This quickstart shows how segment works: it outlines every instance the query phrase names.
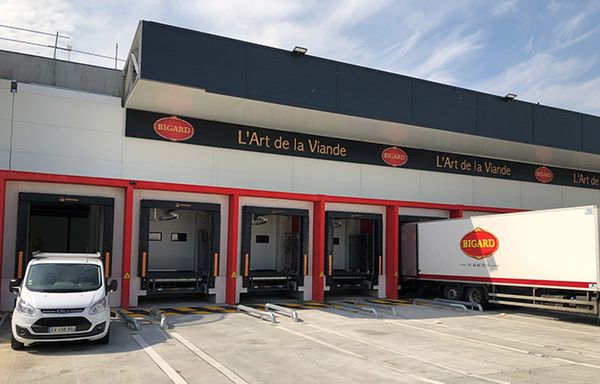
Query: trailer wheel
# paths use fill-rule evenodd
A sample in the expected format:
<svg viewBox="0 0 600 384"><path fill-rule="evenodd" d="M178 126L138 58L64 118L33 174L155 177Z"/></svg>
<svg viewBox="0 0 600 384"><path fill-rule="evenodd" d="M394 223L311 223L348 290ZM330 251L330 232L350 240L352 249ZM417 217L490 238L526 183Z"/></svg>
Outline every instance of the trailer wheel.
<svg viewBox="0 0 600 384"><path fill-rule="evenodd" d="M460 298L460 291L458 286L452 285L448 285L443 287L443 297L444 299L453 300L459 300Z"/></svg>
<svg viewBox="0 0 600 384"><path fill-rule="evenodd" d="M481 287L468 287L466 290L465 296L465 300L469 302L471 302L482 305L483 306L487 305L487 295L485 289Z"/></svg>

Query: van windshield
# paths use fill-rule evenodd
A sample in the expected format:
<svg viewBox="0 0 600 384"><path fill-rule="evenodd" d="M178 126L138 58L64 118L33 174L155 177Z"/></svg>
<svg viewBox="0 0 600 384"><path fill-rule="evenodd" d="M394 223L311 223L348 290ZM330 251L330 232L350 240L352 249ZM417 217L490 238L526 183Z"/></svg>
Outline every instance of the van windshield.
<svg viewBox="0 0 600 384"><path fill-rule="evenodd" d="M99 266L87 264L63 264L65 263L47 264L41 264L31 265L27 276L25 282L27 289L40 292L78 292L93 291L99 289L102 285L101 272Z"/></svg>

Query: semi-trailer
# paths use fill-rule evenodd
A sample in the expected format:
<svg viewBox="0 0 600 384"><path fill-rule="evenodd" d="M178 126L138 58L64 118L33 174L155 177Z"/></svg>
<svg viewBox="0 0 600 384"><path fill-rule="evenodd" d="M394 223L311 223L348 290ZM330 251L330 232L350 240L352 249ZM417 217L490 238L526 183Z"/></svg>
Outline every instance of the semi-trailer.
<svg viewBox="0 0 600 384"><path fill-rule="evenodd" d="M599 219L597 206L575 207L490 215L407 224L401 227L401 249L400 268L403 285L415 284L422 288L433 288L446 299L471 301L485 305L489 303L515 306L541 308L598 315L600 270Z"/></svg>

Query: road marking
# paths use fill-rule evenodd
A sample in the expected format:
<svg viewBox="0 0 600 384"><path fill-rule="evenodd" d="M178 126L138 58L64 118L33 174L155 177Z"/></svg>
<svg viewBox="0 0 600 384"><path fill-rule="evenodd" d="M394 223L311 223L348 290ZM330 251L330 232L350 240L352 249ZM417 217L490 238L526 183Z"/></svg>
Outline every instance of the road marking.
<svg viewBox="0 0 600 384"><path fill-rule="evenodd" d="M559 321L557 320L551 320L539 319L532 317L528 317L512 314L508 314L501 317L498 315L488 315L478 316L476 317L488 318L500 321L505 320L521 324L527 325L534 328L539 327L543 327L549 329L553 331L562 331L574 333L587 336L596 337L596 338L600 337L600 334L599 334L566 328L558 328L554 326L546 324L542 324L542 322L553 321ZM534 320L536 324L532 322L527 322L518 320L512 317L525 318Z"/></svg>
<svg viewBox="0 0 600 384"><path fill-rule="evenodd" d="M183 377L178 374L141 336L133 333L132 337L136 342L143 350L157 365L169 378L173 383L178 384L187 384Z"/></svg>
<svg viewBox="0 0 600 384"><path fill-rule="evenodd" d="M479 340L463 336L455 335L447 333L411 325L398 323L388 320L382 320L384 322L398 326L419 330L431 333L468 341L474 343L480 344L510 351L533 356L543 358L545 358L573 365L583 366L591 368L600 369L599 365L590 364L546 355L547 354L538 353L521 349L504 345Z"/></svg>
<svg viewBox="0 0 600 384"><path fill-rule="evenodd" d="M219 362L208 354L186 339L177 332L169 332L169 335L173 337L197 356L203 360L217 370L226 377L232 382L238 384L248 384L247 382L234 372Z"/></svg>
<svg viewBox="0 0 600 384"><path fill-rule="evenodd" d="M481 380L498 384L511 384L508 382L499 380L491 379L471 373L455 368L450 367L440 364L430 362L426 360L420 359L410 354L404 353L395 349L390 348L379 345L354 336L336 331L330 330L310 324L306 324L305 326L311 327L322 331L340 336L372 347L378 349L393 353L437 368L460 374L464 376L475 378Z"/></svg>
<svg viewBox="0 0 600 384"><path fill-rule="evenodd" d="M577 350L571 349L567 347L563 347L556 345L546 344L542 344L529 341L525 341L520 339L503 336L493 336L484 332L471 329L466 329L449 326L445 324L437 324L435 325L453 330L464 332L477 333L483 336L501 338L504 340L511 341L522 344L534 346L546 349L551 349L557 352L561 352L573 354L580 356L588 356L595 359L600 359L600 355L590 352L581 350Z"/></svg>
<svg viewBox="0 0 600 384"><path fill-rule="evenodd" d="M366 356L359 354L353 352L336 346L325 342L310 336L292 330L281 326L276 329L279 329L285 331L312 341L342 353L355 357L362 359L368 359Z"/></svg>
<svg viewBox="0 0 600 384"><path fill-rule="evenodd" d="M445 384L442 382L415 375L400 369L391 363L384 361L380 361L372 359L368 357L336 346L315 338L282 326L278 326L274 328L294 334L304 338L327 347L342 353L364 360L377 364L384 364L386 368L390 369L408 377L430 384Z"/></svg>

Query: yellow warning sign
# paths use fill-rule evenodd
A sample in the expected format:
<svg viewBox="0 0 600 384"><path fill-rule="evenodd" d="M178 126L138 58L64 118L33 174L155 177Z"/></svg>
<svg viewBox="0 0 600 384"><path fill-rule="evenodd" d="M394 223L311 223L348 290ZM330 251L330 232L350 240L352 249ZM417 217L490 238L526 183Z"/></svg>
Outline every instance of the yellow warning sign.
<svg viewBox="0 0 600 384"><path fill-rule="evenodd" d="M321 278L325 276L323 271L321 271L319 275L320 278L321 276Z"/></svg>
<svg viewBox="0 0 600 384"><path fill-rule="evenodd" d="M231 274L231 278L236 278L237 276L236 272L235 271Z"/></svg>
<svg viewBox="0 0 600 384"><path fill-rule="evenodd" d="M122 278L125 279L130 279L130 274L129 273L125 273L124 277Z"/></svg>
<svg viewBox="0 0 600 384"><path fill-rule="evenodd" d="M397 272L395 272L394 275L394 277L399 277L399 273Z"/></svg>

